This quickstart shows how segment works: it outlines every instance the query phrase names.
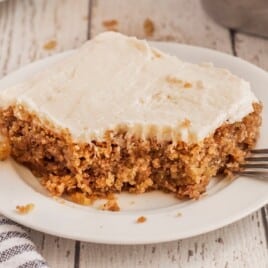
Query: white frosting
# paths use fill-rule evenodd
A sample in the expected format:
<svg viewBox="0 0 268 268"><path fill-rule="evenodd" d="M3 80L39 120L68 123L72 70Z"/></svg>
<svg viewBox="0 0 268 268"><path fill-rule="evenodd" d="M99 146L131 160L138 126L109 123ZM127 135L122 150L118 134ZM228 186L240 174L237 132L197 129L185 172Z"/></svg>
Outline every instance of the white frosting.
<svg viewBox="0 0 268 268"><path fill-rule="evenodd" d="M202 64L198 65L184 62L173 56L168 55L150 47L147 43L118 33L106 32L87 42L72 55L27 81L0 93L0 106L5 107L16 104L21 104L29 110L37 113L40 118L51 121L57 126L69 129L74 139L78 141L88 141L92 139L101 139L106 130L124 126L130 134L138 135L144 138L155 134L159 140L167 139L180 140L187 142L196 142L201 140L212 133L225 122L233 122L238 121L248 114L253 111L252 103L258 101L250 89L249 83L232 74L228 70L216 68L209 64Z"/></svg>

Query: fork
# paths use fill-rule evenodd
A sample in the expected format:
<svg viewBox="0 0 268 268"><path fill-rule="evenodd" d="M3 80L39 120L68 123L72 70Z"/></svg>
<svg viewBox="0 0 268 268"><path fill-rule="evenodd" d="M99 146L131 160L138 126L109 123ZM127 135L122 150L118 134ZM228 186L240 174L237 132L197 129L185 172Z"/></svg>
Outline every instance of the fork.
<svg viewBox="0 0 268 268"><path fill-rule="evenodd" d="M255 149L251 150L251 154L250 156L245 158L245 162L239 166L243 169L237 174L240 175L256 178L264 179L268 179L268 149L264 148L266 149Z"/></svg>

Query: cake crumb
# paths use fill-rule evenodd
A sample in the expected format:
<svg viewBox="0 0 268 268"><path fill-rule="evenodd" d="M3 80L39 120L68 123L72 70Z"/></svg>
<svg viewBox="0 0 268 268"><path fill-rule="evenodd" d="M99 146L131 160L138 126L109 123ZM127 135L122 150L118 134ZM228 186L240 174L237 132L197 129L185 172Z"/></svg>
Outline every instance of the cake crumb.
<svg viewBox="0 0 268 268"><path fill-rule="evenodd" d="M106 210L116 212L116 211L120 211L120 208L116 200L115 199L109 200L99 208L102 210Z"/></svg>
<svg viewBox="0 0 268 268"><path fill-rule="evenodd" d="M144 223L147 219L147 218L143 216L139 216L141 217L137 218L136 223L141 224L139 223Z"/></svg>
<svg viewBox="0 0 268 268"><path fill-rule="evenodd" d="M114 19L110 19L112 20L106 20L102 22L103 27L104 27L108 30L117 31L118 21Z"/></svg>
<svg viewBox="0 0 268 268"><path fill-rule="evenodd" d="M183 86L185 88L191 88L192 86L193 85L189 82L185 82Z"/></svg>
<svg viewBox="0 0 268 268"><path fill-rule="evenodd" d="M176 217L181 217L182 215L181 211L180 213L179 211L176 215Z"/></svg>
<svg viewBox="0 0 268 268"><path fill-rule="evenodd" d="M83 193L76 192L70 195L71 202L72 201L78 204L83 205L88 205L92 204L93 200L85 196Z"/></svg>
<svg viewBox="0 0 268 268"><path fill-rule="evenodd" d="M5 140L0 140L0 161L4 161L5 160L9 157L11 150L9 143Z"/></svg>
<svg viewBox="0 0 268 268"><path fill-rule="evenodd" d="M155 29L153 21L151 19L147 18L144 22L143 26L144 30L146 36L152 36L153 34Z"/></svg>
<svg viewBox="0 0 268 268"><path fill-rule="evenodd" d="M28 203L30 204L22 205L17 205L16 208L17 213L18 213L22 215L27 214L33 210L34 208L34 204L32 203Z"/></svg>
<svg viewBox="0 0 268 268"><path fill-rule="evenodd" d="M48 41L48 42L44 44L43 48L46 50L51 50L55 49L57 45L57 41L55 40L52 40Z"/></svg>

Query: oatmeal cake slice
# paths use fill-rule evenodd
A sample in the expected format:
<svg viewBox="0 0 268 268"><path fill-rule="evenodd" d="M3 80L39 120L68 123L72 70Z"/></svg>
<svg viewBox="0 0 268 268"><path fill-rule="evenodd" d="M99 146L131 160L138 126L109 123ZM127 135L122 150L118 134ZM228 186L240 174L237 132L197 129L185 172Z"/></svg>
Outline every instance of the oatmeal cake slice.
<svg viewBox="0 0 268 268"><path fill-rule="evenodd" d="M249 83L224 69L216 68L210 64L193 64L185 62L149 46L146 42L117 33L106 32L89 41L68 57L20 84L0 92L0 131L10 145L11 155L15 160L31 169L34 174L41 177L44 185L53 195L69 195L84 204L88 199L123 191L138 193L156 189L174 193L179 198L198 198L204 191L211 177L217 174L228 174L236 169L247 153L255 144L261 122L261 105L250 89Z"/></svg>

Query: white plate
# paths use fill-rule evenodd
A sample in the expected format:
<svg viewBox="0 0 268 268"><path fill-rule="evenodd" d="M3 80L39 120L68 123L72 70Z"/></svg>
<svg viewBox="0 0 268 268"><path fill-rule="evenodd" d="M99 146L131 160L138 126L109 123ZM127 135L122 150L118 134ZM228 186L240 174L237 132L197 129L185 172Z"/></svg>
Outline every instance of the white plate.
<svg viewBox="0 0 268 268"><path fill-rule="evenodd" d="M122 194L118 196L121 212L101 211L93 207L85 207L68 202L62 203L48 196L46 192L39 184L29 171L10 160L0 163L0 212L15 221L24 225L40 231L58 236L85 241L115 244L142 244L168 241L185 238L207 232L231 223L257 210L268 202L268 182L259 180L242 177L232 182L214 179L210 184L207 191L208 195L197 201L179 201L171 195L156 192L140 195ZM228 68L236 74L250 81L253 89L256 94L264 104L263 123L258 147L268 147L268 141L264 134L268 132L268 93L267 89L268 81L268 76L266 72L238 58L207 49L170 43L152 43L157 47L184 60L195 62L211 61L217 66ZM61 54L33 63L10 75L0 81L0 90L30 76L37 71L73 52L66 52ZM35 209L25 216L19 215L14 211L17 204L35 203ZM148 220L140 225L135 222L139 216L145 216Z"/></svg>

